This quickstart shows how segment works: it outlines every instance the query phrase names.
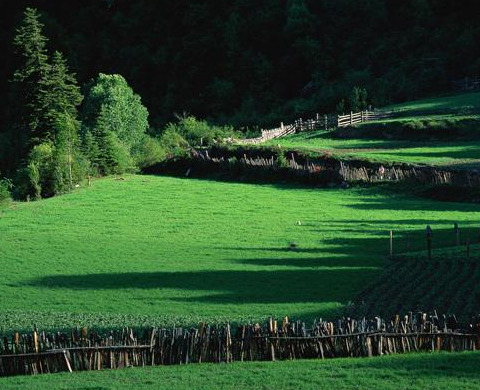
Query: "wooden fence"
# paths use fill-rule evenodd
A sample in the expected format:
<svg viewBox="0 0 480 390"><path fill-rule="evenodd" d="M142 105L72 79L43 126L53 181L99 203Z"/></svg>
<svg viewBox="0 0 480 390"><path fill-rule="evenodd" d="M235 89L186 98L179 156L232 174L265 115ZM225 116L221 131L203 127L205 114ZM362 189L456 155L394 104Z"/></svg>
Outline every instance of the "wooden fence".
<svg viewBox="0 0 480 390"><path fill-rule="evenodd" d="M198 163L197 170L201 164L210 165L212 169L221 169L226 171L238 169L247 172L251 170L257 172L261 170L273 172L287 169L291 175L301 178L307 177L313 184L329 183L340 184L344 182L364 182L368 183L385 182L404 182L439 185L454 185L462 187L473 187L480 186L480 173L472 171L460 170L445 170L432 167L418 167L404 164L385 166L379 163L366 163L362 161L350 161L346 163L329 158L314 160L298 157L292 152L281 161L275 156L265 157L245 154L235 158L227 154L211 156L208 150L195 150L191 157Z"/></svg>
<svg viewBox="0 0 480 390"><path fill-rule="evenodd" d="M367 111L361 111L356 113L350 112L350 114L339 116L337 118L337 127L346 127L365 122L375 120L383 119L391 117L392 113L385 111L371 111L365 110Z"/></svg>
<svg viewBox="0 0 480 390"><path fill-rule="evenodd" d="M301 118L297 120L293 123L285 126L282 121L279 127L269 130L262 130L260 137L239 140L237 139L231 139L227 141L243 144L259 144L275 138L280 138L292 134L305 131L326 130L332 129L338 127L345 127L373 120L377 120L390 117L393 113L384 111L362 111L355 113L351 112L350 114L341 116L325 115L316 114L316 118L312 119L304 120Z"/></svg>
<svg viewBox="0 0 480 390"><path fill-rule="evenodd" d="M403 317L395 316L388 322L377 317L372 320L344 318L335 322L315 321L309 329L303 321L290 322L286 316L280 323L270 318L266 325L255 324L236 326L233 330L229 323L223 326L202 324L196 329L175 328L171 329L160 329L112 331L105 335L83 329L75 329L68 333L46 333L35 330L30 334L15 333L10 337L4 337L0 344L0 376L121 368L131 366L149 366L211 362L256 361L294 359L319 359L343 357L365 357L419 351L471 351L479 349L480 324L474 323L461 330L458 325L455 316L440 316L421 313L411 313Z"/></svg>
<svg viewBox="0 0 480 390"><path fill-rule="evenodd" d="M269 130L262 130L260 137L248 139L237 140L230 140L236 143L247 144L259 144L275 138L280 138L292 134L305 131L313 131L322 129L327 130L334 128L337 124L336 117L329 115L324 115L316 114L315 119L302 120L302 118L295 120L292 124L284 125L282 121L279 127Z"/></svg>

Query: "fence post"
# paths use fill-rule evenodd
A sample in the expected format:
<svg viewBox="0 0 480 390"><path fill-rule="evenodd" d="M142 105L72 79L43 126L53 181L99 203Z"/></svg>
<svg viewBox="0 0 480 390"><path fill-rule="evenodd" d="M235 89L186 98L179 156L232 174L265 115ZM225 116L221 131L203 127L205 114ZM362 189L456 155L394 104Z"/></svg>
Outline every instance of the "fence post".
<svg viewBox="0 0 480 390"><path fill-rule="evenodd" d="M328 129L328 117L325 113L324 117L325 125L325 131L329 130Z"/></svg>
<svg viewBox="0 0 480 390"><path fill-rule="evenodd" d="M350 114L350 125L354 124L353 123L353 111L351 111Z"/></svg>
<svg viewBox="0 0 480 390"><path fill-rule="evenodd" d="M427 248L428 254L428 260L430 261L432 258L432 238L433 232L429 224L428 226L427 224L426 231Z"/></svg>
<svg viewBox="0 0 480 390"><path fill-rule="evenodd" d="M361 122L363 123L365 121L364 118L364 112L362 109L361 114Z"/></svg>
<svg viewBox="0 0 480 390"><path fill-rule="evenodd" d="M282 133L284 130L284 124L285 123L281 122L280 126Z"/></svg>
<svg viewBox="0 0 480 390"><path fill-rule="evenodd" d="M393 230L390 230L390 259L393 259Z"/></svg>
<svg viewBox="0 0 480 390"><path fill-rule="evenodd" d="M340 115L337 115L337 127L340 127Z"/></svg>
<svg viewBox="0 0 480 390"><path fill-rule="evenodd" d="M303 123L302 118L299 118L299 127L300 129L298 130L303 131Z"/></svg>

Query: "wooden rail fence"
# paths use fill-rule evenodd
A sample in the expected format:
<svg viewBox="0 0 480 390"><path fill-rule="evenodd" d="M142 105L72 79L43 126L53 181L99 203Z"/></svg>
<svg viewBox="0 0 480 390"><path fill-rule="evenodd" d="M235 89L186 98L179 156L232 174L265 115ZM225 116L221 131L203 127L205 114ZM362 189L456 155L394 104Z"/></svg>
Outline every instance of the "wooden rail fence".
<svg viewBox="0 0 480 390"><path fill-rule="evenodd" d="M292 134L305 131L313 131L322 129L327 130L335 128L345 127L373 120L377 120L390 117L392 113L384 111L367 111L369 110L355 113L351 112L350 114L341 116L325 115L316 114L315 119L304 120L301 118L289 125L284 125L282 121L279 127L269 130L262 130L260 137L239 140L237 139L231 139L227 141L243 144L259 144L275 138L280 138Z"/></svg>
<svg viewBox="0 0 480 390"><path fill-rule="evenodd" d="M350 112L350 114L338 116L337 123L337 127L341 128L342 127L346 127L365 122L375 120L383 119L391 117L392 113L385 111L371 111L365 110L367 111L361 111L356 113Z"/></svg>
<svg viewBox="0 0 480 390"><path fill-rule="evenodd" d="M377 317L372 320L344 318L334 322L316 320L309 329L303 321L290 322L286 316L281 322L271 319L264 325L254 324L237 326L233 330L229 323L224 326L201 324L195 329L174 328L170 329L160 329L154 328L137 331L128 328L121 331L112 331L104 335L85 329L74 329L68 334L60 332L48 333L35 330L30 334L15 333L10 337L4 337L0 344L0 376L121 368L131 366L147 366L213 362L254 361L296 359L321 359L341 357L366 357L415 351L473 351L479 349L480 320L460 330L455 317L440 316L421 313L411 313L403 317L395 316L388 322Z"/></svg>

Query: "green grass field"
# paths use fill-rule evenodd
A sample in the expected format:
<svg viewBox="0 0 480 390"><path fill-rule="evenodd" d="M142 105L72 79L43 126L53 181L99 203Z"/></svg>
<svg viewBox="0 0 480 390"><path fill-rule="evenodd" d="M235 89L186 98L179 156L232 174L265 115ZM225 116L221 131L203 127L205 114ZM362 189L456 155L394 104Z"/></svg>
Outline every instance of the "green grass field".
<svg viewBox="0 0 480 390"><path fill-rule="evenodd" d="M109 390L132 389L138 390L169 389L209 390L266 389L295 389L310 390L327 389L350 390L364 389L375 390L449 390L453 389L474 390L480 388L480 378L478 371L480 360L480 353L445 354L426 354L386 356L366 359L339 359L319 361L298 361L216 364L125 369L126 370L47 375L32 377L22 377L0 378L0 389L5 390L18 390L22 389L39 390L50 389L87 390Z"/></svg>
<svg viewBox="0 0 480 390"><path fill-rule="evenodd" d="M419 112L425 113L429 111L436 112L441 111L454 110L461 114L463 114L469 111L474 111L480 109L480 93L476 92L477 93L467 93L451 95L440 97L436 97L412 101L397 104L386 107L386 110L393 110L399 112L406 113L404 114Z"/></svg>
<svg viewBox="0 0 480 390"><path fill-rule="evenodd" d="M267 142L271 145L280 145L285 148L298 149L330 154L337 157L347 159L364 159L372 161L395 163L424 164L443 166L469 166L480 163L480 141L463 141L456 142L420 141L370 139L361 138L343 139L330 138L331 133L323 131L301 133Z"/></svg>
<svg viewBox="0 0 480 390"><path fill-rule="evenodd" d="M30 203L14 203L0 214L0 265L3 271L0 283L1 307L0 330L30 328L35 322L41 329L86 324L99 326L195 324L199 321L243 321L288 315L296 318L333 317L349 303L362 288L380 274L387 261L389 229L394 229L400 247L406 234L417 249L423 249L424 225L431 224L435 231L438 245L450 245L448 239L453 221L458 221L462 227L476 229L480 218L480 206L456 203L445 203L399 194L382 187L341 189L310 189L285 185L257 185L147 176L130 175L121 180L111 178L95 181L93 186L68 195ZM299 246L294 252L287 249L292 241Z"/></svg>
<svg viewBox="0 0 480 390"><path fill-rule="evenodd" d="M471 167L475 165L480 165L480 143L477 139L473 140L442 141L428 140L388 139L380 137L371 137L360 135L362 126L350 129L352 134L345 138L334 137L330 131L321 131L301 133L270 141L266 144L323 153L328 153L340 158L349 159L363 159L391 163L402 163L436 165L440 166ZM409 122L426 129L431 125L445 127L444 132L448 132L449 126L456 126L463 121L470 121L468 125L475 132L480 133L480 92L436 98L427 99L390 106L384 109L395 111L399 117L371 122L367 124L373 131L378 128L379 132L383 131L385 125L402 126ZM447 114L442 114L439 110L449 110ZM474 125L478 120L478 126ZM359 135L355 136L356 130Z"/></svg>

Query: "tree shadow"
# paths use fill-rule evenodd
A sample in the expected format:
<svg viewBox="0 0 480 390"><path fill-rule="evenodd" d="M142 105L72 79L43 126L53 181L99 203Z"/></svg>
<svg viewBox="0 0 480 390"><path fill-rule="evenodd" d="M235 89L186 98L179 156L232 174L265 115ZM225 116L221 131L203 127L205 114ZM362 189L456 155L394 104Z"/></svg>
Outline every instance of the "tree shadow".
<svg viewBox="0 0 480 390"><path fill-rule="evenodd" d="M184 296L184 292L170 299L181 301L206 302L228 304L269 303L291 303L340 302L344 303L351 299L352 281L370 280L377 271L371 268L363 267L349 269L246 271L205 271L173 272L155 272L141 273L137 272L115 273L103 273L80 275L61 275L47 276L31 280L25 285L46 289L93 290L152 289L174 289L192 291L209 291L201 296Z"/></svg>
<svg viewBox="0 0 480 390"><path fill-rule="evenodd" d="M328 257L324 258L306 257L297 258L293 257L285 258L257 258L237 259L232 261L241 264L270 267L268 266L280 266L300 268L318 268L322 267L329 268L365 268L365 264L358 264L355 258L347 257ZM301 253L313 253L320 252L320 250L312 249L298 250ZM328 252L330 251L323 250L323 252ZM377 267L373 268L377 270ZM291 252L296 252L296 250Z"/></svg>

